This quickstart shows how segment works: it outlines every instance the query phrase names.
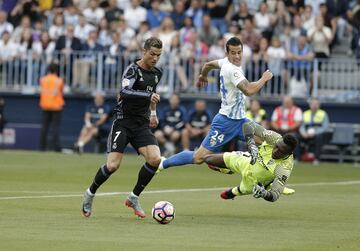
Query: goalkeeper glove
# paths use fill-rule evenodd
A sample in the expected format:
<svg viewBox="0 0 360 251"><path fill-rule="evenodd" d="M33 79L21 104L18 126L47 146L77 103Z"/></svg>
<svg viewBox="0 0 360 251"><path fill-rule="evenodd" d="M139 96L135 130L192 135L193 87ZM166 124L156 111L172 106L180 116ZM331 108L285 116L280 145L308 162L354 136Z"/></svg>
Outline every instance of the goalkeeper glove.
<svg viewBox="0 0 360 251"><path fill-rule="evenodd" d="M256 184L253 188L253 197L258 198L264 198L267 193L267 192L264 186L260 183Z"/></svg>
<svg viewBox="0 0 360 251"><path fill-rule="evenodd" d="M249 152L251 156L250 164L253 165L256 163L258 155L258 147L257 147L253 138L249 138L247 141L247 144Z"/></svg>

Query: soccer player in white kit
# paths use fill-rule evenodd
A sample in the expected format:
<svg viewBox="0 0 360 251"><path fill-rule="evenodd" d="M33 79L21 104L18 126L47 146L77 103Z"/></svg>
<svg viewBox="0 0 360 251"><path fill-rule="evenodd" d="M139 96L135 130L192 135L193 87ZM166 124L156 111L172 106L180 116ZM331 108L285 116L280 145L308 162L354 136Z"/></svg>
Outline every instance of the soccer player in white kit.
<svg viewBox="0 0 360 251"><path fill-rule="evenodd" d="M200 164L204 162L203 158L207 155L212 153L221 151L222 147L235 137L239 137L242 140L247 142L249 151L252 157L251 164L255 163L258 154L258 150L254 141L252 127L246 125L252 123L246 117L245 102L246 96L250 96L256 93L272 78L272 74L269 70L265 71L260 79L255 82L249 82L245 77L241 65L241 61L243 45L239 38L233 37L226 42L226 53L227 57L223 59L207 62L202 69L197 84L200 87L207 85L207 76L208 72L214 69L220 69L220 81L221 107L218 113L214 118L212 122L210 131L203 141L198 150L194 151L183 151L174 155L167 159L163 158L159 166L159 171L173 166L177 166L189 164Z"/></svg>

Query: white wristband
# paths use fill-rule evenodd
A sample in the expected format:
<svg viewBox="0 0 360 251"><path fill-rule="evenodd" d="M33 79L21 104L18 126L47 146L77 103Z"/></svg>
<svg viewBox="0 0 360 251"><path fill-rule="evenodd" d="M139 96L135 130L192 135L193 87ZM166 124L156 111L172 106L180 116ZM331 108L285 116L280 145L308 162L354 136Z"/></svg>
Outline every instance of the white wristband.
<svg viewBox="0 0 360 251"><path fill-rule="evenodd" d="M156 110L151 110L151 111L150 115L153 116L157 116Z"/></svg>

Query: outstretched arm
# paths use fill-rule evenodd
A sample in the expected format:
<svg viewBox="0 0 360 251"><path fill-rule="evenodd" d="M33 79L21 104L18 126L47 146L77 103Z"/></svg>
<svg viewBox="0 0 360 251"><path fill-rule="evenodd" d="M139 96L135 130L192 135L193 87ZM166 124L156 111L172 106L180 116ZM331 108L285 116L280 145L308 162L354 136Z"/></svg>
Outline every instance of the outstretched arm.
<svg viewBox="0 0 360 251"><path fill-rule="evenodd" d="M246 79L244 79L240 82L237 84L237 88L241 90L246 96L250 96L258 92L265 84L268 81L272 78L273 74L268 70L264 72L262 76L259 80L254 82L250 82Z"/></svg>
<svg viewBox="0 0 360 251"><path fill-rule="evenodd" d="M276 167L274 171L275 177L274 181L273 181L271 189L268 191L260 184L255 185L253 191L253 195L256 199L261 197L268 201L273 202L275 202L280 196L290 175L291 171L291 170L281 165L280 165Z"/></svg>
<svg viewBox="0 0 360 251"><path fill-rule="evenodd" d="M220 69L220 64L219 66L218 60L212 60L214 61L210 61L204 64L201 70L201 71L200 75L196 84L197 87L202 87L206 86L208 82L207 77L208 74L211 70L216 69Z"/></svg>
<svg viewBox="0 0 360 251"><path fill-rule="evenodd" d="M266 141L267 144L274 146L278 140L282 138L283 137L279 134L271 130L268 130L263 127L260 125L252 121L249 121L243 125L243 131L245 136L247 135L250 137L254 135L259 138L260 141Z"/></svg>

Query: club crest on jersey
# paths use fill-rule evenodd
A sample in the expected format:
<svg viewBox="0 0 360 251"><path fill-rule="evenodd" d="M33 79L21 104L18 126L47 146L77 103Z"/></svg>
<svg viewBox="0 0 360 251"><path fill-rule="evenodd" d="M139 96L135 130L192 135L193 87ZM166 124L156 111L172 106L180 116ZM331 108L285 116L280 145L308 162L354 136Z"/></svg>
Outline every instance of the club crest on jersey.
<svg viewBox="0 0 360 251"><path fill-rule="evenodd" d="M234 76L235 78L239 78L239 73L238 72L234 72Z"/></svg>
<svg viewBox="0 0 360 251"><path fill-rule="evenodd" d="M158 83L159 81L158 77L159 76L155 75L155 82Z"/></svg>
<svg viewBox="0 0 360 251"><path fill-rule="evenodd" d="M115 141L112 146L113 149L116 149L117 147L117 145Z"/></svg>

